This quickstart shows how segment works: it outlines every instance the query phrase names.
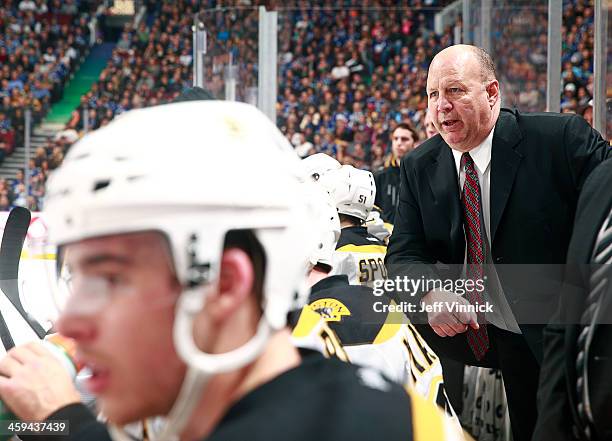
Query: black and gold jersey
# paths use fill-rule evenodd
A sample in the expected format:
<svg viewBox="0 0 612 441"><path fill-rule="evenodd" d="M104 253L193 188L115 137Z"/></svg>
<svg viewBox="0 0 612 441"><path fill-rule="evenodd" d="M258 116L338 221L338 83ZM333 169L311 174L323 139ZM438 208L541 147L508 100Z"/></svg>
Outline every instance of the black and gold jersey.
<svg viewBox="0 0 612 441"><path fill-rule="evenodd" d="M348 362L378 369L392 380L419 394L428 401L441 407L457 425L458 420L447 397L444 387L441 364L438 357L401 312L389 312L394 302L386 296L375 296L372 289L364 286L350 285L346 276L330 276L318 282L312 287L308 305L304 307L292 335L295 344L299 347L305 347L318 350L329 356L333 356Z"/></svg>
<svg viewBox="0 0 612 441"><path fill-rule="evenodd" d="M406 393L403 388L387 379L374 369L350 365L334 359L326 359L320 354L313 351L303 351L303 360L299 366L280 375L250 392L239 400L229 409L207 441L259 440L264 441L335 441L340 440L363 441L381 440L392 441L427 441L462 440L462 436L435 407L418 397Z"/></svg>
<svg viewBox="0 0 612 441"><path fill-rule="evenodd" d="M335 359L325 359L321 353L309 350L301 350L302 360L300 365L259 386L241 398L230 407L205 441L232 441L241 440L264 441L336 441L340 440L363 441L381 440L390 441L464 441L463 435L443 415L439 410L416 394L408 393L400 386L390 381L374 369L350 365ZM107 426L101 422L80 402L62 408L51 415L50 419L62 419L70 422L70 434L61 439L73 441L112 441ZM144 433L139 429L132 439L148 439L146 433L160 434L161 429L152 428ZM31 441L58 439L53 436L23 436Z"/></svg>
<svg viewBox="0 0 612 441"><path fill-rule="evenodd" d="M335 251L332 258L332 275L346 275L351 285L363 285L372 286L375 280L383 280L387 278L387 272L384 264L384 260L387 248L383 242L368 232L366 227L357 226L353 227L346 227L342 229Z"/></svg>

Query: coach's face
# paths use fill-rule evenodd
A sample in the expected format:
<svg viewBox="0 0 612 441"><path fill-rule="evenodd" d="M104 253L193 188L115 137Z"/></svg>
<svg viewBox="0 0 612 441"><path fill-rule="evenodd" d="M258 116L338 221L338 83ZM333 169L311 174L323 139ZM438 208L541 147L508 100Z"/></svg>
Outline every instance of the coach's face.
<svg viewBox="0 0 612 441"><path fill-rule="evenodd" d="M429 69L427 81L428 106L434 125L448 145L455 150L468 151L482 143L494 126L499 114L499 85L497 80L483 81L481 69L473 51L464 46L453 46L439 53L432 62Z"/></svg>

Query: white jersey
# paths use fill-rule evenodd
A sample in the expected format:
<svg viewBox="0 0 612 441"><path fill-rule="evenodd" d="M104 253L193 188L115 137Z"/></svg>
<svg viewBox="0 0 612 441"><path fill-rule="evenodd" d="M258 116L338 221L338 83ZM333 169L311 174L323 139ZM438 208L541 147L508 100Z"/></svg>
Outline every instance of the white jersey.
<svg viewBox="0 0 612 441"><path fill-rule="evenodd" d="M346 227L341 230L341 234L332 257L332 270L330 274L335 275L347 275L350 285L364 285L372 287L375 280L383 280L387 278L387 272L384 264L384 260L387 248L385 244L374 236L369 234L366 227Z"/></svg>

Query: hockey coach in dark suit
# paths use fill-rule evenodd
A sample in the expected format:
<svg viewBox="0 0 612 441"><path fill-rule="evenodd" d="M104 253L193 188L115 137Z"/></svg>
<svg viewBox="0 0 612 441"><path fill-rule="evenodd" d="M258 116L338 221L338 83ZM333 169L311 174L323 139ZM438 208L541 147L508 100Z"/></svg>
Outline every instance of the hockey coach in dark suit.
<svg viewBox="0 0 612 441"><path fill-rule="evenodd" d="M429 68L427 83L428 109L440 134L428 140L403 160L400 173L400 194L394 229L388 248L386 263L390 276L432 280L485 280L484 293L474 289L462 296L443 290L422 290L408 294L397 291L398 300L416 303L419 307L445 305L426 312L419 330L436 352L467 364L499 368L503 373L514 440L530 440L537 419L536 396L542 352L542 330L557 307L567 251L580 190L589 173L612 153L608 143L580 117L556 114L526 114L501 108L500 87L492 60L484 50L473 46L457 45L445 49L435 56ZM446 305L486 304L492 306L490 311L460 312Z"/></svg>

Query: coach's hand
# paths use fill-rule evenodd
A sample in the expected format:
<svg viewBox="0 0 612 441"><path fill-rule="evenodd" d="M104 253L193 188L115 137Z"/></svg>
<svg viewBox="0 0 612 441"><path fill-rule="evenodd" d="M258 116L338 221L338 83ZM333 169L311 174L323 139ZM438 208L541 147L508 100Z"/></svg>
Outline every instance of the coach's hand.
<svg viewBox="0 0 612 441"><path fill-rule="evenodd" d="M435 333L441 337L451 337L468 330L468 325L474 329L478 329L477 316L475 312L461 312L456 306L471 304L466 299L451 292L432 290L421 299L422 308L430 308L427 311L428 321Z"/></svg>
<svg viewBox="0 0 612 441"><path fill-rule="evenodd" d="M4 404L8 406L17 417L24 421L42 421L48 416L57 410L69 404L80 402L80 396L74 385L71 377L56 357L46 348L37 341L12 348L0 362L0 396Z"/></svg>

